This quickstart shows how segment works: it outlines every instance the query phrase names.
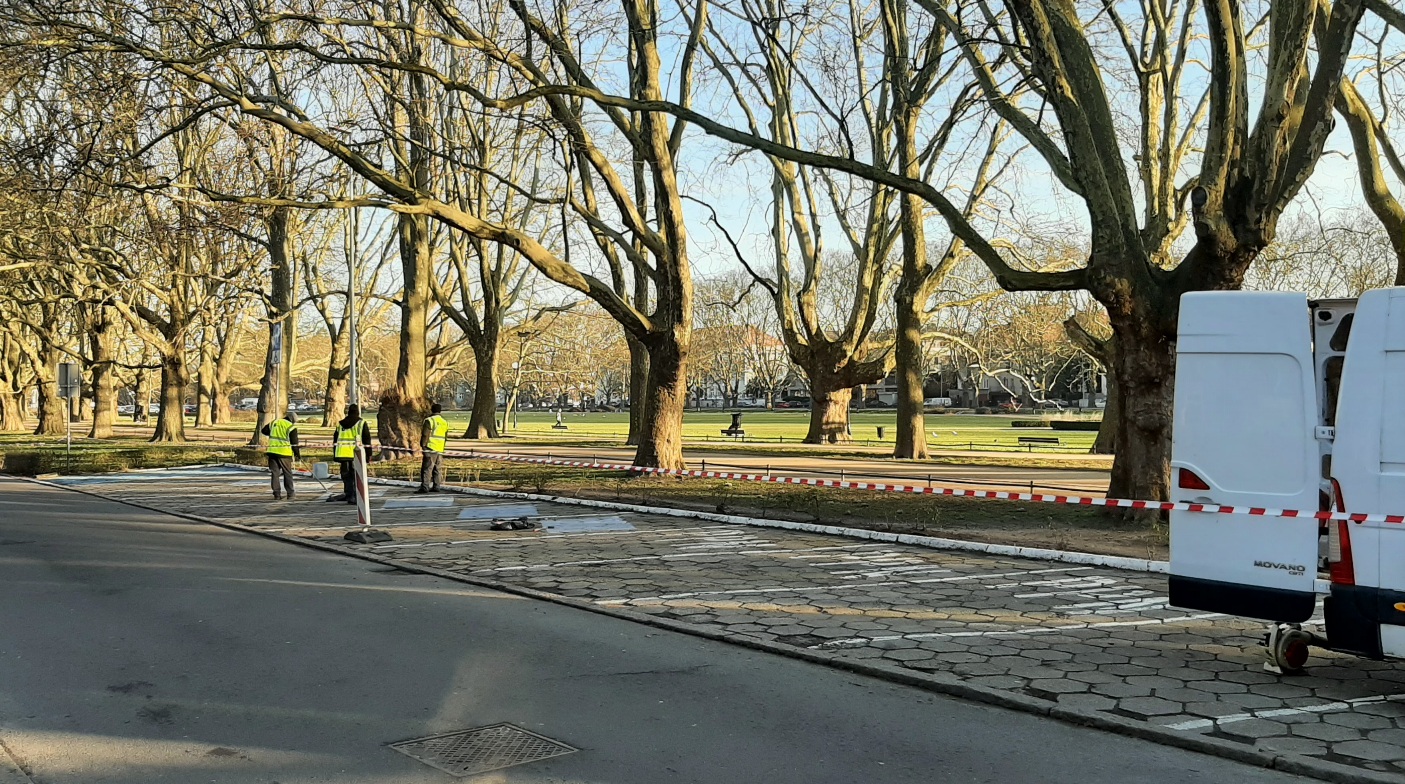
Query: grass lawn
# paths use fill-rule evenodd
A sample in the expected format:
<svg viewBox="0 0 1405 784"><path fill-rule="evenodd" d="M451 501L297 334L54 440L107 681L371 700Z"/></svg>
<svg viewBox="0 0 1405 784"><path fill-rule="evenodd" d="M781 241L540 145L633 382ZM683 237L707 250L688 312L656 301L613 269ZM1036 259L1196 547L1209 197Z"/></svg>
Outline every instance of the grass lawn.
<svg viewBox="0 0 1405 784"><path fill-rule="evenodd" d="M927 418L928 444L937 453L932 462L944 464L1107 470L1108 457L1086 455L1096 434L1090 431L1053 431L1047 428L1015 428L1013 420L1042 418L1037 415L1022 416L929 414ZM721 436L719 431L731 424L731 414L719 411L685 412L684 439L694 448L758 455L824 457L881 458L893 444L895 414L891 409L852 412L853 440L850 444L802 445L809 414L804 411L746 411L742 417L748 440L742 442ZM235 412L235 423L197 430L187 418L187 435L192 445L147 445L145 438L153 424L133 425L128 420L118 420L118 439L96 442L83 438L87 426L74 423L74 471L118 470L162 465L176 454L193 463L217 450L230 451L246 443L255 423L251 412ZM553 430L554 412L522 412L508 438L490 443L494 446L539 445L623 446L627 427L627 413L566 413L561 416L567 430ZM19 469L13 457L10 471L27 473L65 471L68 459L62 459L64 438L0 433L0 452L28 451L37 453L31 468ZM302 414L299 425L303 442L330 442L333 429L320 427L320 413ZM451 437L462 433L467 424L468 411L450 411ZM1021 435L1060 439L1057 445L1019 444ZM876 438L877 427L885 428L883 441ZM493 448L485 441L479 448Z"/></svg>
<svg viewBox="0 0 1405 784"><path fill-rule="evenodd" d="M1038 413L1022 416L929 414L926 418L929 446L934 449L1019 449L1027 451L1087 452L1097 435L1091 431L1052 431L1042 428L1016 428L1011 425L1012 420L1043 419ZM555 413L533 411L520 413L510 433L518 438L576 440L584 438L606 441L613 440L624 441L628 428L628 413L562 413L562 421L567 430L554 430ZM808 412L803 410L783 411L750 410L743 412L742 422L747 442L800 443L808 429ZM854 444L877 446L894 444L896 415L892 409L851 411L851 430ZM720 434L731 422L731 414L723 411L687 411L684 416L684 438L688 441L731 443L735 440ZM1020 445L1019 436L1058 437L1059 446ZM468 412L445 412L455 431L461 432L468 422ZM884 437L880 439L877 434L878 427L884 428Z"/></svg>

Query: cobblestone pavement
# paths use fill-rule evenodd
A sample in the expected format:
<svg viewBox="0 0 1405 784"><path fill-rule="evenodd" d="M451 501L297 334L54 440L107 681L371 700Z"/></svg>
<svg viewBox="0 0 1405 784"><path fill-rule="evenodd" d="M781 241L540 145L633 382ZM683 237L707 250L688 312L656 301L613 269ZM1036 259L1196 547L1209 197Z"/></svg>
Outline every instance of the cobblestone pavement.
<svg viewBox="0 0 1405 784"><path fill-rule="evenodd" d="M1405 775L1405 666L1315 651L1306 676L1278 677L1263 671L1262 627L1252 622L1167 607L1164 575L948 551L666 516L456 494L412 495L407 487L372 486L375 523L396 537L390 544L356 545L341 541L356 514L345 504L318 503L325 495L317 484L301 479L298 501L273 502L266 477L238 470L201 470L63 480L104 495L162 509L368 550L379 555L720 630L732 635L936 673L1078 709L1102 712L1183 732L1210 735L1272 753L1296 754L1377 771ZM539 531L490 531L490 522L523 517L536 521Z"/></svg>

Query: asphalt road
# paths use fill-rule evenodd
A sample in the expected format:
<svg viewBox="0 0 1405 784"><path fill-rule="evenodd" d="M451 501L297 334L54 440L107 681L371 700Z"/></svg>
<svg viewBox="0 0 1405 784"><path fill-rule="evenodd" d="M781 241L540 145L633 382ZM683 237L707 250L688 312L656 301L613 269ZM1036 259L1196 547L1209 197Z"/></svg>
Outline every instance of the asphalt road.
<svg viewBox="0 0 1405 784"><path fill-rule="evenodd" d="M1080 784L1151 782L1289 782L1301 779L1176 749L980 705L555 605L515 597L241 534L60 490L0 478L0 783L10 761L29 771L9 778L46 784L117 782L401 783L455 780L384 746L389 742L506 721L577 747L576 753L480 776L471 781L619 783L734 782L1076 782Z"/></svg>

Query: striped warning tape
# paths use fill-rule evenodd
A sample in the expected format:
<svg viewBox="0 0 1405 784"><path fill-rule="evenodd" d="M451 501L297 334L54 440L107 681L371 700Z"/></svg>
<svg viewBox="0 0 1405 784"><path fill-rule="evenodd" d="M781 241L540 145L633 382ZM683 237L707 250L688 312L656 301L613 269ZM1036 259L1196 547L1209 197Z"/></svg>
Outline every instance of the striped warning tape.
<svg viewBox="0 0 1405 784"><path fill-rule="evenodd" d="M1043 503L1066 505L1097 506L1155 511L1182 511L1223 514L1343 521L1405 524L1405 515L1293 510L1180 502L1168 502L1002 491L991 491L935 486L925 486L851 481L749 473L686 469L668 469L607 462L556 459L475 451L469 452L446 450L443 454L447 457L625 472L652 475L762 482L832 488ZM421 450L382 446L382 452L417 453ZM311 443L304 447L332 447L331 443Z"/></svg>

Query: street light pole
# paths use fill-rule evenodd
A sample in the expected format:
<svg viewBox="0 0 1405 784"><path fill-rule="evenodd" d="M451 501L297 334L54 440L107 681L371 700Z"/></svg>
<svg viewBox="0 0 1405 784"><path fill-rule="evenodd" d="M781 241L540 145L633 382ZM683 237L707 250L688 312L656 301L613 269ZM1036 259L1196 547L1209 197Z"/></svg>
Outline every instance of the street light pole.
<svg viewBox="0 0 1405 784"><path fill-rule="evenodd" d="M347 246L348 250L347 259L348 274L347 297L347 313L346 328L350 331L349 344L349 403L359 406L358 377L357 371L358 359L358 345L356 323L356 275L357 235L359 231L359 208L352 207L349 225L350 238Z"/></svg>

